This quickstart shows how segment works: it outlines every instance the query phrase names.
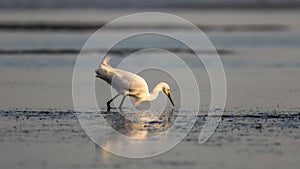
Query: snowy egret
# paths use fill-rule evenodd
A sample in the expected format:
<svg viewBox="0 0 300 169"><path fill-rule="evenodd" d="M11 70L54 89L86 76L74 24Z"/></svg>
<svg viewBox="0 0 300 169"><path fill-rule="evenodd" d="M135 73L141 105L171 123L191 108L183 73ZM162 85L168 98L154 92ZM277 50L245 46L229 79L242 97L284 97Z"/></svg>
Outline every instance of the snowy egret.
<svg viewBox="0 0 300 169"><path fill-rule="evenodd" d="M106 56L101 63L98 69L95 70L96 74L96 78L97 77L105 81L109 84L119 93L107 102L107 111L110 111L110 103L116 98L121 95L123 96L122 100L119 106L119 108L121 108L126 96L130 96L135 98L135 102L134 105L136 106L142 102L145 101L152 101L156 99L157 98L160 91L164 92L168 97L173 106L174 106L174 104L171 98L170 93L170 88L168 84L164 82L161 82L156 85L151 93L149 92L147 83L146 82L142 77L136 74L126 71L115 68L109 65L110 56Z"/></svg>

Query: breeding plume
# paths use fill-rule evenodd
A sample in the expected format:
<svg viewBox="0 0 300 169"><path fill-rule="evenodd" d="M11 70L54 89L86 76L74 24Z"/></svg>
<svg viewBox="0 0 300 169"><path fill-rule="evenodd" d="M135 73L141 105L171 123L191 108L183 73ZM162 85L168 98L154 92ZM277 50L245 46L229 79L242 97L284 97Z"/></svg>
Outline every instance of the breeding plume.
<svg viewBox="0 0 300 169"><path fill-rule="evenodd" d="M123 96L122 100L119 106L120 109L127 95L135 98L135 102L134 105L136 106L142 102L145 101L151 101L156 99L157 98L160 91L164 92L168 97L173 106L174 106L174 104L171 98L170 93L170 88L168 84L164 82L161 82L157 84L154 88L150 94L148 87L148 86L145 80L140 76L136 74L126 71L114 68L109 65L110 56L106 56L103 60L98 69L95 70L96 74L96 78L97 77L105 81L109 84L119 93L107 102L107 111L110 111L110 103L116 98L121 95Z"/></svg>

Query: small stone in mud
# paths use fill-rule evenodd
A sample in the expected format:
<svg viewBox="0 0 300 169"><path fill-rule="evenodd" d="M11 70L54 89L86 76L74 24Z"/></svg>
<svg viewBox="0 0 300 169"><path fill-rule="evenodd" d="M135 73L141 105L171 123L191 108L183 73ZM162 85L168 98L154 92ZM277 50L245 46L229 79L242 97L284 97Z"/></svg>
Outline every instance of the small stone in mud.
<svg viewBox="0 0 300 169"><path fill-rule="evenodd" d="M262 124L261 123L257 123L255 126L256 129L262 129Z"/></svg>

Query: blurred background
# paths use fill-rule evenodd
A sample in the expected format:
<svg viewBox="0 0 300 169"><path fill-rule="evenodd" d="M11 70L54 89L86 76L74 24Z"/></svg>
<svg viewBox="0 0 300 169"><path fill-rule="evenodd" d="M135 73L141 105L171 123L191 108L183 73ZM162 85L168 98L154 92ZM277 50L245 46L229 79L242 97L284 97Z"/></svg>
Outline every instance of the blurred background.
<svg viewBox="0 0 300 169"><path fill-rule="evenodd" d="M178 0L169 1L165 0L154 0L150 2L149 1L129 0L125 1L119 0L112 1L106 0L53 0L49 1L45 0L29 0L25 1L19 0L1 0L1 7L6 8L124 8L171 8L199 8L214 7L212 8L221 7L256 7L264 8L267 7L280 7L278 8L287 7L294 7L299 6L300 2L299 0L245 0L241 1L235 0L189 0L184 1Z"/></svg>
<svg viewBox="0 0 300 169"><path fill-rule="evenodd" d="M161 0L146 1L142 0L31 0L0 0L0 168L15 168L128 168L224 168L299 168L300 147L300 109L299 105L300 91L300 19L300 0L178 0L169 1ZM217 130L205 144L197 144L198 135L205 120L205 111L201 112L193 129L183 142L165 154L149 159L127 159L113 155L94 145L81 128L74 113L72 99L72 76L74 64L83 45L94 32L112 20L137 12L163 12L172 14L189 20L204 32L212 42L223 62L227 79L227 97L226 110ZM157 47L167 49L179 55L188 62L189 53L177 43L166 41L162 38L148 38L144 42L143 37L134 39L127 44L113 50L111 54L117 58L146 47ZM201 84L201 107L208 108L210 101L210 85L204 67L195 68L199 73L197 79ZM147 28L143 17L137 24L123 25L107 32L107 37L124 30ZM193 33L175 25L157 25L156 28L183 33L193 40ZM95 52L100 54L107 50L100 47ZM115 121L115 115L108 117Z"/></svg>

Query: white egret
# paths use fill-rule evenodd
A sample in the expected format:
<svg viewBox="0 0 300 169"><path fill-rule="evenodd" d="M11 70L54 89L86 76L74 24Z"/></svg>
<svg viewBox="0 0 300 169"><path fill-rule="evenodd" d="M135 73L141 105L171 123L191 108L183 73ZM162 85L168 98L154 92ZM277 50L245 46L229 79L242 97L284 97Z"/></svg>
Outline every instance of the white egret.
<svg viewBox="0 0 300 169"><path fill-rule="evenodd" d="M152 101L156 99L157 98L160 91L164 92L168 97L173 106L174 106L174 104L171 98L170 93L170 88L168 84L164 82L161 82L156 85L151 93L149 92L147 83L146 82L142 77L136 74L126 71L115 68L109 65L110 56L106 56L101 63L98 69L95 70L96 74L96 78L97 77L105 81L113 87L113 88L119 93L107 102L107 111L110 111L110 103L116 98L121 95L123 96L122 100L119 106L119 108L121 108L126 96L130 96L135 98L135 102L134 105L136 106L142 102L145 101Z"/></svg>

